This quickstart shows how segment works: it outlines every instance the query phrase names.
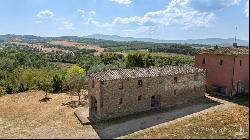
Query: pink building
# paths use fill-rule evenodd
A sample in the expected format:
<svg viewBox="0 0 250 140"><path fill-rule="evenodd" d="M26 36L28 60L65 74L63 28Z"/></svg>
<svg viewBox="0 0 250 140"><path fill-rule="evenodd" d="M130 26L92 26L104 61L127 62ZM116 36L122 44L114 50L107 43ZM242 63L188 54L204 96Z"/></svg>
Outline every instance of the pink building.
<svg viewBox="0 0 250 140"><path fill-rule="evenodd" d="M248 48L238 47L239 48L231 47L225 47L223 48L217 48L206 50L202 52L195 55L195 66L199 68L202 68L207 70L206 77L206 87L208 91L208 92L217 93L221 95L230 96L234 96L235 94L248 93L249 93L249 50Z"/></svg>

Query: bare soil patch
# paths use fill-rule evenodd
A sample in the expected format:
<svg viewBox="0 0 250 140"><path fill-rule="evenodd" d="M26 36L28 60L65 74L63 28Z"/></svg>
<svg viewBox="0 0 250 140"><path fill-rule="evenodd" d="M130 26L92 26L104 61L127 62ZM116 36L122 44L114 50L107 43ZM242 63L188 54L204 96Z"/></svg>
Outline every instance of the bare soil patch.
<svg viewBox="0 0 250 140"><path fill-rule="evenodd" d="M49 94L50 101L44 102L40 102L38 101L44 97L44 92L40 91L32 91L28 92L11 95L6 95L0 98L0 139L3 138L99 138L92 126L88 125L83 127L74 115L74 111L78 108L72 108L62 104L70 102L78 101L78 96L73 96L65 93L55 94ZM80 110L88 110L88 106L82 106ZM84 97L81 98L84 99Z"/></svg>

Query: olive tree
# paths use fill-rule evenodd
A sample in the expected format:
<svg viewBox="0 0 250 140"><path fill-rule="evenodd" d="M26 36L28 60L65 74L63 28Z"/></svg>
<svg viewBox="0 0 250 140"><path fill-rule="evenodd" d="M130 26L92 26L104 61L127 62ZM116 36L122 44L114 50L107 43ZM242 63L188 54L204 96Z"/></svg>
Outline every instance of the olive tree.
<svg viewBox="0 0 250 140"><path fill-rule="evenodd" d="M65 76L66 80L66 84L67 88L76 92L77 92L79 99L79 104L80 102L80 90L84 88L84 86L86 78L86 74L85 69L82 68L76 65L72 65L67 71Z"/></svg>

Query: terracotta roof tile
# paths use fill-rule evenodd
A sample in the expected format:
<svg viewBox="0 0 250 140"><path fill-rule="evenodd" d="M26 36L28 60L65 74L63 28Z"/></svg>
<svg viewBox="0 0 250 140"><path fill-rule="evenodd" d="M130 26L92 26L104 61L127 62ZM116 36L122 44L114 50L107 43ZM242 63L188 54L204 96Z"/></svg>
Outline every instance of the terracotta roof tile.
<svg viewBox="0 0 250 140"><path fill-rule="evenodd" d="M141 68L122 69L112 69L105 71L98 72L90 74L88 76L96 79L99 81L115 80L119 79L136 78L151 77L166 76L179 74L196 73L205 72L203 71L205 70L186 65L182 66L171 66L159 67Z"/></svg>
<svg viewBox="0 0 250 140"><path fill-rule="evenodd" d="M205 54L203 53L212 54L218 54L233 55L238 55L249 54L249 48L241 47L237 48L233 47L220 47L216 49L208 49L200 52L200 54Z"/></svg>

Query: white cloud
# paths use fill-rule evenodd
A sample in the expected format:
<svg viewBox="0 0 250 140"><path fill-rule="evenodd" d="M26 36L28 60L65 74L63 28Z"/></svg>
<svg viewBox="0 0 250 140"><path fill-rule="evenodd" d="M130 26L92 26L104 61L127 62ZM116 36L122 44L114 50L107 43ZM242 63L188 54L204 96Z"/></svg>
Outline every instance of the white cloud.
<svg viewBox="0 0 250 140"><path fill-rule="evenodd" d="M63 26L63 29L69 30L73 30L74 28L74 24L70 22L66 21L64 21L62 22Z"/></svg>
<svg viewBox="0 0 250 140"><path fill-rule="evenodd" d="M52 11L48 10L46 10L38 12L37 17L42 18L50 18L54 16L54 13Z"/></svg>
<svg viewBox="0 0 250 140"><path fill-rule="evenodd" d="M193 8L200 11L211 11L218 10L231 6L239 4L240 0L189 0L188 5Z"/></svg>
<svg viewBox="0 0 250 140"><path fill-rule="evenodd" d="M129 29L123 30L124 32L137 33L147 33L152 34L157 32L157 27L155 26L143 26L139 27L135 29Z"/></svg>
<svg viewBox="0 0 250 140"><path fill-rule="evenodd" d="M40 20L36 20L35 23L42 23L42 21Z"/></svg>
<svg viewBox="0 0 250 140"><path fill-rule="evenodd" d="M93 15L97 14L96 13L95 11L89 11L88 14Z"/></svg>
<svg viewBox="0 0 250 140"><path fill-rule="evenodd" d="M94 25L98 27L110 27L113 25L109 23L105 23L101 24L101 23L97 21L92 18L88 18L87 22L83 22L82 24L87 25Z"/></svg>
<svg viewBox="0 0 250 140"><path fill-rule="evenodd" d="M207 27L214 19L215 14L207 12L200 12L188 6L190 0L172 0L167 7L163 10L153 12L149 12L145 14L145 15L141 17L137 16L125 18L117 17L113 20L112 24L134 24L146 26L156 26L154 25L161 26L167 26L175 24L176 25L182 25L184 29L188 29L194 27Z"/></svg>
<svg viewBox="0 0 250 140"><path fill-rule="evenodd" d="M249 0L247 0L245 7L245 11L244 11L246 16L249 17Z"/></svg>
<svg viewBox="0 0 250 140"><path fill-rule="evenodd" d="M95 15L96 13L96 12L92 10L93 11L88 11L84 12L86 11L82 9L77 9L77 13L78 11L81 15L81 17L85 17L85 13L89 14L90 15Z"/></svg>
<svg viewBox="0 0 250 140"><path fill-rule="evenodd" d="M129 5L132 3L132 0L110 0L110 1L118 3L118 4Z"/></svg>
<svg viewBox="0 0 250 140"><path fill-rule="evenodd" d="M78 11L81 15L81 17L85 17L85 11L81 9L77 9L77 13Z"/></svg>

